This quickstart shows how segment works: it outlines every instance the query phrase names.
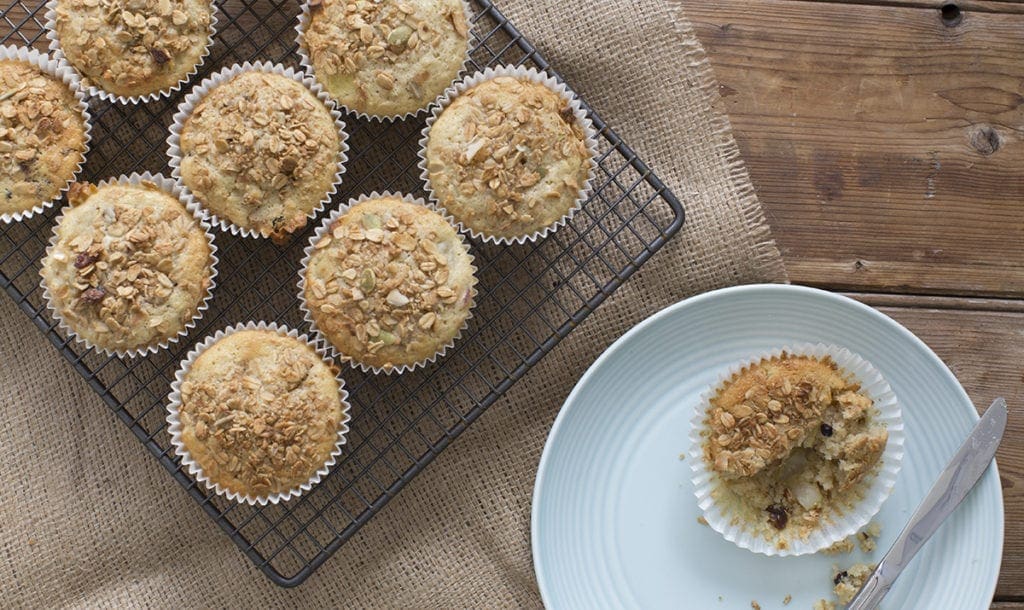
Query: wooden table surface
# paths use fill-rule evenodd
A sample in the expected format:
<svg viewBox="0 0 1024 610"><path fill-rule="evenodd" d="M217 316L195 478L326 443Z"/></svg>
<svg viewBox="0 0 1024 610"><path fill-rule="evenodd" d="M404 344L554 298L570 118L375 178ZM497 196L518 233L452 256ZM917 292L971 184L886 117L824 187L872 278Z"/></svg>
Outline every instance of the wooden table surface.
<svg viewBox="0 0 1024 610"><path fill-rule="evenodd" d="M976 404L983 409L997 396L1005 396L1010 406L1009 429L997 456L1007 511L1003 563L993 608L1024 610L1024 2L965 0L955 5L935 0L877 0L825 2L798 0L684 0L683 7L706 49L720 84L723 104L794 283L842 291L893 316L928 343L957 375Z"/></svg>

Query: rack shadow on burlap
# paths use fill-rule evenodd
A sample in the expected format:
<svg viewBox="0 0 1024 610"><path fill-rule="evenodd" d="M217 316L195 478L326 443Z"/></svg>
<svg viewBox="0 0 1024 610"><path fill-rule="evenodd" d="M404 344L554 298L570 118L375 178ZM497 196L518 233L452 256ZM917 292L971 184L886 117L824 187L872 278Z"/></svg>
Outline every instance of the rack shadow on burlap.
<svg viewBox="0 0 1024 610"><path fill-rule="evenodd" d="M478 302L467 333L438 363L400 376L368 375L351 368L342 369L352 400L351 432L338 464L320 485L296 500L278 506L254 507L229 502L196 484L173 455L164 419L167 390L179 362L196 341L230 324L250 320L276 321L308 331L296 305L297 264L315 222L286 246L219 233L220 276L210 310L186 339L155 355L133 359L104 356L66 337L43 306L38 269L60 205L27 221L0 227L0 285L156 458L269 578L283 587L300 584L493 403L682 228L684 214L680 202L593 111L589 113L601 137L594 195L568 225L541 242L515 246L472 243L480 278ZM151 103L125 107L93 99L93 141L83 179L94 181L135 171L168 172L165 138L180 94ZM335 206L360 193L386 189L424 195L416 164L416 150L424 115L415 120L378 123L346 117L350 135L350 161ZM291 0L229 0L221 2L217 35L209 58L193 82L224 66L257 58L297 66L294 29L299 5ZM472 71L500 63L533 66L555 73L541 55L488 0L474 0ZM17 0L3 8L0 43L45 47L42 1Z"/></svg>

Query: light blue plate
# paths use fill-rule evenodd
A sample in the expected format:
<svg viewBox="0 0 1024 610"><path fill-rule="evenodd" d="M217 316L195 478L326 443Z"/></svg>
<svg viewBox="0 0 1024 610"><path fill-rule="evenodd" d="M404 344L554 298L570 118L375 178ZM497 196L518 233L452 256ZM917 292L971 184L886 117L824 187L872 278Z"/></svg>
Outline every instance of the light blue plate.
<svg viewBox="0 0 1024 610"><path fill-rule="evenodd" d="M764 609L809 610L815 601L831 594L831 565L878 559L884 553L979 416L953 374L925 344L889 317L845 297L799 286L757 285L715 291L678 303L642 322L611 346L587 371L568 398L553 427L540 462L532 506L532 544L536 573L544 603L554 609L645 608L749 610L754 599ZM823 342L847 347L873 363L887 379L901 402L907 437L905 459L893 493L875 519L883 526L878 548L872 555L767 557L740 549L696 521L700 514L690 481L690 467L679 457L686 449L690 414L700 394L729 364L793 341ZM1003 535L1003 506L998 474L993 464L974 491L909 566L882 605L885 610L981 610L989 608L999 572Z"/></svg>

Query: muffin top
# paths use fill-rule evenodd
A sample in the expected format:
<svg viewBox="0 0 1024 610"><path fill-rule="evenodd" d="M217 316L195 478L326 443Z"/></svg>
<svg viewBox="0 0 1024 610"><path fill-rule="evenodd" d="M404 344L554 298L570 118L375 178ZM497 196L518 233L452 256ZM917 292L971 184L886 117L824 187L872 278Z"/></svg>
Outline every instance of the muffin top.
<svg viewBox="0 0 1024 610"><path fill-rule="evenodd" d="M250 69L217 85L204 96L185 120L180 133L180 176L200 203L222 219L265 236L282 237L304 226L308 216L328 195L338 169L341 140L337 126L327 106L299 81L279 74Z"/></svg>
<svg viewBox="0 0 1024 610"><path fill-rule="evenodd" d="M485 235L506 238L530 235L556 222L572 209L588 176L592 161L586 143L584 129L563 97L542 84L515 77L498 77L482 82L459 95L439 115L430 130L425 154L431 190L441 205L467 227Z"/></svg>
<svg viewBox="0 0 1024 610"><path fill-rule="evenodd" d="M0 64L0 190L0 214L23 212L55 198L73 177L83 159L86 143L86 126L75 95L63 82L26 61L4 59Z"/></svg>
<svg viewBox="0 0 1024 610"><path fill-rule="evenodd" d="M70 204L56 229L57 241L42 263L42 274L51 297L51 304L71 329L81 337L100 347L113 350L128 350L144 348L176 336L197 313L212 281L211 248L205 232L178 199L148 181L138 185L112 184L98 188L88 183L73 183L68 196Z"/></svg>
<svg viewBox="0 0 1024 610"><path fill-rule="evenodd" d="M306 343L270 330L241 330L219 339L197 357L183 378L179 411L181 442L207 478L231 492L257 497L293 490L309 480L329 459L336 446L344 413L337 380L330 366Z"/></svg>
<svg viewBox="0 0 1024 610"><path fill-rule="evenodd" d="M463 241L444 218L428 208L391 196L367 200L352 207L331 224L328 231L314 246L306 270L305 297L308 309L319 329L343 355L363 364L386 370L419 362L432 356L456 337L469 315L476 281L471 258Z"/></svg>
<svg viewBox="0 0 1024 610"><path fill-rule="evenodd" d="M802 444L806 436L820 426L824 410L849 386L831 359L818 360L810 357L784 357L762 361L745 369L726 384L711 400L711 410L707 419L711 441L707 445L709 461L717 472L728 475L751 476L790 454L793 448Z"/></svg>
<svg viewBox="0 0 1024 610"><path fill-rule="evenodd" d="M142 96L170 88L186 77L200 61L207 45L212 14L212 3L208 0L58 0L56 10L56 30L64 55L83 77L84 84L94 86L116 95L129 96Z"/></svg>
<svg viewBox="0 0 1024 610"><path fill-rule="evenodd" d="M391 116L414 112L429 105L451 84L462 68L468 49L468 28L464 6L461 0L310 0L310 20L304 32L302 42L317 78L332 96L351 110L379 116Z"/></svg>

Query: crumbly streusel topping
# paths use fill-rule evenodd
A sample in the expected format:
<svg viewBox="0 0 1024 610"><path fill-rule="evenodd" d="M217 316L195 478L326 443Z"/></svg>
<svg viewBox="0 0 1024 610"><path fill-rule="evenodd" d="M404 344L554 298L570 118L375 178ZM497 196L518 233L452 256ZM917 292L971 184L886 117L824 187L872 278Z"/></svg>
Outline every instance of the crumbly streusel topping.
<svg viewBox="0 0 1024 610"><path fill-rule="evenodd" d="M185 122L180 137L182 179L203 204L221 217L240 226L252 228L265 235L280 235L290 233L305 225L307 215L326 197L337 171L340 138L337 126L326 105L301 83L282 75L254 70L240 74L216 86L200 101Z"/></svg>
<svg viewBox="0 0 1024 610"><path fill-rule="evenodd" d="M0 213L10 213L28 210L57 196L62 188L72 179L85 150L85 124L74 95L64 83L23 60L0 60L0 190Z"/></svg>
<svg viewBox="0 0 1024 610"><path fill-rule="evenodd" d="M43 274L55 305L66 321L77 333L99 345L117 349L142 347L175 335L194 317L211 282L210 249L205 232L180 202L150 182L137 186L116 184L99 188L87 183L74 183L69 192L69 201L74 207L66 210L58 230L58 240L43 265Z"/></svg>
<svg viewBox="0 0 1024 610"><path fill-rule="evenodd" d="M64 54L85 78L85 82L119 95L142 95L165 89L175 84L194 68L205 50L212 16L212 4L207 0L58 0L56 26Z"/></svg>
<svg viewBox="0 0 1024 610"><path fill-rule="evenodd" d="M373 114L399 114L419 109L440 95L457 75L465 58L468 41L468 26L462 0L310 0L310 22L302 39L317 77L338 100L352 109Z"/></svg>
<svg viewBox="0 0 1024 610"><path fill-rule="evenodd" d="M431 186L440 203L465 224L484 233L511 236L531 233L560 219L574 204L587 178L591 162L583 128L564 98L544 85L520 78L498 77L478 84L460 95L443 111L432 127L426 155Z"/></svg>
<svg viewBox="0 0 1024 610"><path fill-rule="evenodd" d="M259 496L288 491L307 481L328 459L336 444L343 413L334 372L307 344L272 331L246 330L228 335L210 347L196 359L181 386L180 416L183 442L206 476L232 491Z"/></svg>
<svg viewBox="0 0 1024 610"><path fill-rule="evenodd" d="M342 342L341 351L364 363L385 368L417 362L433 353L457 334L468 314L475 280L466 248L449 223L433 210L393 197L366 200L343 214L316 244L307 268L306 300L320 329L332 339Z"/></svg>

